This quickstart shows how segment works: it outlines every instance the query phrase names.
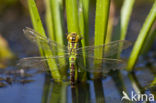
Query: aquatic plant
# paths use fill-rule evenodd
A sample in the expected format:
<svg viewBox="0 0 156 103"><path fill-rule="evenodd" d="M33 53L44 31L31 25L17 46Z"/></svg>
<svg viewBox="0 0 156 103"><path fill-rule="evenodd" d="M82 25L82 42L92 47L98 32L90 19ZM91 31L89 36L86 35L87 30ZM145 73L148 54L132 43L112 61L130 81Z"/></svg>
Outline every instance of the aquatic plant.
<svg viewBox="0 0 156 103"><path fill-rule="evenodd" d="M28 0L28 4L31 18L33 26L35 30L36 31L42 35L42 36L46 37L45 31L42 24L38 11L34 0ZM46 51L40 47L40 45L38 42L38 48L39 46L40 53L42 56L46 56L47 57L52 55L52 52L48 51ZM48 65L50 70L54 69L55 68L56 70L57 66L54 60L48 60ZM55 72L51 72L53 77L53 78L57 78L57 80L61 80L61 76L59 72L60 71L55 70ZM45 44L46 47L49 46Z"/></svg>
<svg viewBox="0 0 156 103"><path fill-rule="evenodd" d="M149 36L150 29L151 31L152 26L154 23L156 19L156 1L154 1L153 5L143 25L141 29L137 39L135 43L131 54L128 62L127 70L131 71L135 65L140 54L142 49L144 46L144 45L149 39L147 39L150 35ZM145 46L147 46L148 49L148 45L146 45Z"/></svg>
<svg viewBox="0 0 156 103"><path fill-rule="evenodd" d="M90 1L88 0L78 0L80 1L72 0L66 0L65 2L62 0L47 0L45 1L46 11L46 23L47 27L48 35L50 39L55 41L60 44L64 45L66 40L64 36L66 29L62 28L65 27L64 12L64 7L66 11L67 23L67 28L68 32L75 32L83 38L81 41L81 46L83 47L88 45L89 35L89 11ZM111 40L125 40L126 35L128 26L135 1L136 0L125 0L122 7L121 12L121 17L117 27L119 27L119 30L115 33L119 34L116 36L112 36L112 34L107 32L108 26L110 7L111 1L109 0L97 0L96 2L95 19L95 39L94 44L95 46L111 42ZM156 14L155 12L156 4L155 0L152 8L141 30L137 40L136 41L130 57L129 60L127 70L131 71L133 68L141 52L141 48L142 48L148 34L155 20ZM47 38L46 34L44 29L35 3L34 0L28 0L30 14L31 16L33 26L35 30L43 36ZM59 70L56 70L57 66L56 67L56 62L52 60L49 60L48 62L50 70L53 71L53 67L54 69L55 67L55 72L51 72L54 79L59 79L61 78L61 74ZM47 57L55 54L41 48L39 43L38 42L39 49L42 56L46 56ZM94 50L95 57L102 57L103 54L103 50L99 51L101 52ZM86 51L83 51L83 60L84 64L87 64L86 57ZM83 72L80 77L82 77L82 80L86 80L86 72ZM58 52L57 55L64 55L64 52ZM65 58L63 62L62 59L60 62L64 63L66 61ZM63 72L67 69L62 69L62 73ZM104 48L105 51L108 48ZM54 67L51 66L52 63ZM111 28L114 26L110 26ZM49 46L47 45L45 44L45 46ZM78 73L77 70L76 73ZM114 24L109 24L112 25ZM97 76L99 75L98 73Z"/></svg>

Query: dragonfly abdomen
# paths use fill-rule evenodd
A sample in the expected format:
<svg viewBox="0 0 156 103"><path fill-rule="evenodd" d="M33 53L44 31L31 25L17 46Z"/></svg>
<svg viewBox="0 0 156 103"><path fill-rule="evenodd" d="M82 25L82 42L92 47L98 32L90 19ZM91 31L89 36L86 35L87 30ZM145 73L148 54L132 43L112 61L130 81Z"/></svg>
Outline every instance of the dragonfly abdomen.
<svg viewBox="0 0 156 103"><path fill-rule="evenodd" d="M70 43L69 46L70 58L69 56L70 70L70 75L71 85L74 85L75 83L75 81L76 77L75 79L76 75L75 73L76 71L76 63L77 53L76 49L78 45L77 43Z"/></svg>
<svg viewBox="0 0 156 103"><path fill-rule="evenodd" d="M75 83L75 76L76 62L76 57L72 55L69 57L70 69L70 75L71 85L74 85Z"/></svg>
<svg viewBox="0 0 156 103"><path fill-rule="evenodd" d="M75 83L75 63L70 63L70 75L71 85L74 85Z"/></svg>

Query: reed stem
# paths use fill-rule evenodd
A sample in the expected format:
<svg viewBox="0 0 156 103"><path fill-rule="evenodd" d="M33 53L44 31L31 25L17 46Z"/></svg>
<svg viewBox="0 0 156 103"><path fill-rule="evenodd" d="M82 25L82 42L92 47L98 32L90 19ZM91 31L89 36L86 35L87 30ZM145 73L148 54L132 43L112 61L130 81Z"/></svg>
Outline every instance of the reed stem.
<svg viewBox="0 0 156 103"><path fill-rule="evenodd" d="M146 41L146 39L149 35L149 31L150 31L152 26L156 19L156 0L155 0L153 5L145 21L145 23L144 23L142 28L135 43L131 54L129 59L128 64L127 70L130 71L131 71L136 63L137 60Z"/></svg>
<svg viewBox="0 0 156 103"><path fill-rule="evenodd" d="M28 5L29 9L32 22L33 26L35 30L36 31L42 35L42 36L46 37L46 35L41 21L37 8L34 0L28 0ZM61 76L58 70L57 71L57 66L55 61L51 59L48 59L47 63L48 62L49 69L53 72L51 72L53 78L57 80L56 81L60 82L61 78ZM40 52L42 56L45 55L43 56L48 57L52 55L52 52L44 50L41 48L39 42L38 45ZM50 49L48 45L45 44L45 46L49 48Z"/></svg>

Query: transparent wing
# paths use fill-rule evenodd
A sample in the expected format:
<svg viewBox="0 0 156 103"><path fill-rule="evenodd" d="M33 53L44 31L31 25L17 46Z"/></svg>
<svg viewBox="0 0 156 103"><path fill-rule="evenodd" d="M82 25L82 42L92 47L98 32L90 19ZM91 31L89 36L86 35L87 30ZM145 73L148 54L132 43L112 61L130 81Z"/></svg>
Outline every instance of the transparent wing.
<svg viewBox="0 0 156 103"><path fill-rule="evenodd" d="M99 58L87 57L88 61L89 66L88 64L87 67L84 65L82 58L77 58L77 63L80 68L80 69L90 72L98 72L107 73L111 70L117 70L124 69L126 66L126 62L125 60L117 59L103 58Z"/></svg>
<svg viewBox="0 0 156 103"><path fill-rule="evenodd" d="M57 43L56 42L49 39L45 37L44 37L40 34L34 31L33 29L26 27L27 28L23 29L23 31L25 35L29 40L33 42L37 45L38 45L38 42L40 46L45 50L49 50L52 51L50 50L57 51L55 50L60 51L68 52L67 47L66 47L63 45L61 45ZM48 44L48 46L44 46L47 45Z"/></svg>
<svg viewBox="0 0 156 103"><path fill-rule="evenodd" d="M49 67L47 63L51 64L50 68L51 66L52 68L51 67L52 72L57 70L60 69L58 70L65 68L67 65L68 67L68 62L64 62L64 60L65 56L53 56L51 57L46 58L48 57L31 57L23 58L18 61L17 66L18 68L26 70L31 69L36 69L42 71L49 71ZM59 60L59 64L58 62Z"/></svg>
<svg viewBox="0 0 156 103"><path fill-rule="evenodd" d="M120 40L112 42L111 42L107 44L96 46L87 46L82 48L78 48L77 51L78 51L78 55L83 55L83 51L85 51L87 56L94 57L94 51L98 51L96 52L100 51L99 52L103 50L103 57L106 58L113 56L118 53L119 53L123 52L121 51L129 47L129 45L130 47L132 43L130 41L124 40Z"/></svg>

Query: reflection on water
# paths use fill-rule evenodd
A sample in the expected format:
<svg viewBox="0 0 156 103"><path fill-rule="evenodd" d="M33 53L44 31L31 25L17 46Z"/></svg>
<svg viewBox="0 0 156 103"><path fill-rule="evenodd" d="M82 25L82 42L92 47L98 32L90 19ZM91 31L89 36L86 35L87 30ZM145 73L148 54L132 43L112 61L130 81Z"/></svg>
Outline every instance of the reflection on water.
<svg viewBox="0 0 156 103"><path fill-rule="evenodd" d="M89 87L88 83L79 84L74 87L74 88L70 86L69 81L67 84L66 82L60 83L55 83L50 81L50 78L46 77L45 83L44 85L44 89L42 97L42 103L89 103Z"/></svg>
<svg viewBox="0 0 156 103"><path fill-rule="evenodd" d="M122 72L114 72L110 73L110 75L105 78L101 79L92 80L88 80L87 82L76 85L75 88L72 88L69 83L64 83L60 84L58 83L50 82L50 78L47 77L45 81L44 87L44 91L42 97L42 103L120 103L121 101L122 95L123 97L122 91L124 91L130 96L132 91L135 92L136 87L134 87L132 83L136 83L134 84L140 89L141 93L145 93L149 94L150 93L145 90L145 84L143 86L142 83L143 82L145 83L145 82L136 76L140 76L137 72L140 72L138 71L135 73L137 74L132 73L130 74L124 71L120 71ZM151 77L149 75L149 79L147 76L146 78L146 82L146 86L149 85L148 80L150 81ZM133 103L126 100L125 100L121 103ZM146 76L145 71L139 74ZM149 91L152 93L155 95L154 91Z"/></svg>
<svg viewBox="0 0 156 103"><path fill-rule="evenodd" d="M129 97L130 95L131 97L131 91L135 92L139 91L142 93L150 94L151 93L155 95L156 97L156 93L155 78L154 80L155 74L155 69L152 67L148 68L142 68L136 69L134 73L129 73L125 71L114 71L109 73L109 75L104 78L92 80L89 80L84 83L80 83L74 86L76 87L72 88L69 82L56 83L52 81L50 76L49 75L45 75L45 73L39 74L31 74L35 72L24 72L25 76L19 74L20 72L19 71L15 73L16 70L12 71L6 71L0 74L0 85L5 86L2 88L0 88L0 101L3 103L120 103L123 95L122 92L125 91ZM9 99L7 98L10 97ZM14 101L16 102L11 102Z"/></svg>

